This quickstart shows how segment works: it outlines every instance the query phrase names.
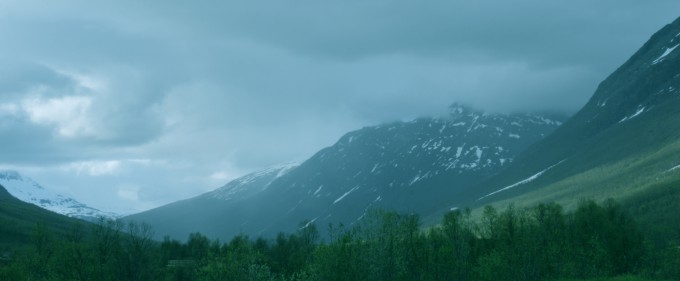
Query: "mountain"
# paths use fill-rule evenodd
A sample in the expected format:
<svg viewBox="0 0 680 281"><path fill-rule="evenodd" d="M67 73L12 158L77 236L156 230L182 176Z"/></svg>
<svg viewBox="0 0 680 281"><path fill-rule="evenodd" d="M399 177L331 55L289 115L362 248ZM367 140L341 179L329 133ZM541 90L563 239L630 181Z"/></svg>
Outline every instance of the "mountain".
<svg viewBox="0 0 680 281"><path fill-rule="evenodd" d="M462 207L473 207L478 215L482 206L490 204L503 208L509 205L528 206L543 202L557 202L570 209L583 199L616 199L648 229L654 229L653 235L670 237L680 232L680 168L680 18L656 33L627 61L601 83L587 104L560 127L559 121L535 115L488 115L459 105L452 107L451 115L444 118L426 118L365 128L346 134L334 145L322 150L299 166L282 172L273 169L260 180L258 175L247 176L252 180L238 180L220 192L239 191L243 196L223 200L211 193L126 218L147 221L160 233L183 239L189 232L199 231L214 237L227 237L239 233L269 236L279 231L294 232L296 223L308 219L324 228L328 223L343 222L349 226L360 221L368 208L374 207L424 214L426 222L438 220L443 212Z"/></svg>
<svg viewBox="0 0 680 281"><path fill-rule="evenodd" d="M86 205L66 196L51 191L41 186L30 178L23 176L17 172L13 171L2 171L0 174L0 184L4 186L11 195L25 202L30 203L42 208L53 212L71 217L92 221L97 221L99 217L112 218L118 217L117 215L109 212L104 212Z"/></svg>
<svg viewBox="0 0 680 281"><path fill-rule="evenodd" d="M193 198L176 202L151 210L125 217L122 219L130 221L146 222L152 225L157 239L167 236L177 239L184 239L192 232L200 232L215 238L225 237L228 233L232 235L245 232L242 227L247 216L251 216L255 209L269 206L243 204L243 202L250 202L256 196L264 192L270 187L272 182L295 168L296 164L287 164L252 173L232 181L220 188ZM245 219L237 224L231 223L239 219Z"/></svg>
<svg viewBox="0 0 680 281"><path fill-rule="evenodd" d="M586 198L602 199L607 198L618 199L640 215L648 218L674 212L676 218L680 207L672 207L656 212L661 206L650 202L666 202L670 198L680 199L680 193L676 187L680 184L680 126L680 18L656 33L627 61L601 83L587 104L555 132L525 151L501 173L482 182L461 197L470 202L469 206L480 206L491 203L502 207L511 204L528 205L549 201L556 201L566 206L574 206L578 200ZM438 207L443 210L461 198L451 199Z"/></svg>
<svg viewBox="0 0 680 281"><path fill-rule="evenodd" d="M382 208L406 212L431 213L448 198L454 198L479 182L494 175L513 162L516 155L557 128L561 123L561 118L530 114L487 114L455 103L448 116L437 118L421 118L408 122L398 122L365 128L346 134L333 146L323 149L297 167L278 167L246 176L212 192L124 218L151 223L159 237L166 234L182 240L192 232L200 232L209 236L226 238L240 233L271 236L280 231L294 231L300 222L309 220L321 226L322 232L329 223L353 224L361 220L369 208ZM447 208L457 208L456 204Z"/></svg>
<svg viewBox="0 0 680 281"><path fill-rule="evenodd" d="M42 224L55 234L64 235L70 231L76 225L82 223L82 221L55 213L22 201L12 196L1 183L0 186L0 251L5 250L15 249L29 244L37 224Z"/></svg>

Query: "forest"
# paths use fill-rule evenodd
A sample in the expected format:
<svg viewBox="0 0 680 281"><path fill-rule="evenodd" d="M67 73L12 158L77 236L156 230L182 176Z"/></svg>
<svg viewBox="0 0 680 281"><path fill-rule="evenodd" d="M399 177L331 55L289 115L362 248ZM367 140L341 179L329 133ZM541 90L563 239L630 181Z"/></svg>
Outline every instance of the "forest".
<svg viewBox="0 0 680 281"><path fill-rule="evenodd" d="M680 280L680 247L671 239L663 243L653 243L646 239L638 225L615 201L608 200L601 203L582 201L574 210L566 211L558 204L541 204L531 208L510 207L501 211L487 205L480 218L473 218L469 210L458 210L447 213L436 227L423 228L417 215L374 210L354 226L328 225L328 237L322 237L314 223L303 222L296 233L281 233L273 239L252 239L242 234L228 241L212 240L199 233L191 234L186 241L171 240L157 241L152 240L153 231L148 225L101 219L97 224L78 225L63 235L54 233L39 223L33 231L29 245L20 249L0 250L0 280L270 280L285 281L324 280L605 280Z"/></svg>

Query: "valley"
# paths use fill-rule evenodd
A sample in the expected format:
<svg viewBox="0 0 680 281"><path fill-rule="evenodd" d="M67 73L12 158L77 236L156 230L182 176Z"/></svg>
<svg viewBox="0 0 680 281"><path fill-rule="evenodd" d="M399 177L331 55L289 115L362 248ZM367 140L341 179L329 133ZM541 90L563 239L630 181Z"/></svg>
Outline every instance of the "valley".
<svg viewBox="0 0 680 281"><path fill-rule="evenodd" d="M391 2L351 3L265 3L109 3L100 11L76 0L71 3L30 5L19 2L0 6L0 27L0 38L7 38L0 62L0 280L132 280L196 281L239 280L285 281L380 280L680 281L680 31L679 4L671 1L636 2L504 3L403 3Z"/></svg>

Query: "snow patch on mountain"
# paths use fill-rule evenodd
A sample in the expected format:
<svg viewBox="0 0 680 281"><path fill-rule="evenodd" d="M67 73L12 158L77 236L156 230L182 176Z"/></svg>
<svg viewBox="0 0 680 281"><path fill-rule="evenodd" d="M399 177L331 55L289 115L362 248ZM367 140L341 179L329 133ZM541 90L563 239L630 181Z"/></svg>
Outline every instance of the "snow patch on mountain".
<svg viewBox="0 0 680 281"><path fill-rule="evenodd" d="M455 157L458 158L460 157L462 152L465 145L465 144L462 146L457 148L457 151Z"/></svg>
<svg viewBox="0 0 680 281"><path fill-rule="evenodd" d="M609 100L609 98L605 99L604 101L598 102L597 106L600 107L605 107L607 103Z"/></svg>
<svg viewBox="0 0 680 281"><path fill-rule="evenodd" d="M318 195L321 190L322 190L323 186L323 185L324 184L320 185L312 195L312 196L319 197L319 195Z"/></svg>
<svg viewBox="0 0 680 281"><path fill-rule="evenodd" d="M641 107L643 108L639 108L635 113L630 116L625 117L618 122L619 123L621 123L634 118L641 114L645 111L646 107Z"/></svg>
<svg viewBox="0 0 680 281"><path fill-rule="evenodd" d="M674 46L673 47L667 48L666 49L663 54L652 62L652 65L655 65L662 61L666 57L676 49L680 44Z"/></svg>
<svg viewBox="0 0 680 281"><path fill-rule="evenodd" d="M488 194L477 199L477 201L481 200L485 198L493 195L513 188L533 181L542 175L556 166L565 161L563 160L558 163L547 168L525 179L513 184Z"/></svg>
<svg viewBox="0 0 680 281"><path fill-rule="evenodd" d="M37 183L30 178L23 176L15 171L0 171L0 184L13 196L20 200L53 212L71 217L89 220L95 220L101 217L108 218L116 218L120 216L110 212L106 212L90 207L71 198L54 192L47 189Z"/></svg>
<svg viewBox="0 0 680 281"><path fill-rule="evenodd" d="M560 126L562 125L562 122L554 120L541 116L535 115L531 115L532 120L533 119L535 119L538 121L534 121L534 123L541 124L553 125Z"/></svg>
<svg viewBox="0 0 680 281"><path fill-rule="evenodd" d="M475 161L479 162L481 160L483 153L482 149L478 148L480 147L475 146L475 156L476 154L477 160Z"/></svg>
<svg viewBox="0 0 680 281"><path fill-rule="evenodd" d="M335 204L342 200L348 195L356 190L361 186L358 185L356 186L350 190L346 192L341 196L335 200L332 204Z"/></svg>
<svg viewBox="0 0 680 281"><path fill-rule="evenodd" d="M666 173L676 171L674 170L678 170L680 169L680 165L678 165L676 166L671 168L666 171Z"/></svg>

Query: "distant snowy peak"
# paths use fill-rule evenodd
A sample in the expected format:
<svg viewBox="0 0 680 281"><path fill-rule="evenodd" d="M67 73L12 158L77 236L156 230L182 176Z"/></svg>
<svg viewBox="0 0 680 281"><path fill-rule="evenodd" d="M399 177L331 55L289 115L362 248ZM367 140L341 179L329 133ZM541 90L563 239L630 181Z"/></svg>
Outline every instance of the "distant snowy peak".
<svg viewBox="0 0 680 281"><path fill-rule="evenodd" d="M15 171L0 171L0 184L13 196L22 201L35 205L53 212L71 217L89 220L95 220L100 217L111 218L115 218L119 216L109 212L104 212L86 205L66 196L51 191L38 184L30 178L23 176Z"/></svg>
<svg viewBox="0 0 680 281"><path fill-rule="evenodd" d="M224 186L204 195L206 196L226 201L241 199L244 199L267 189L273 181L285 175L299 165L299 163L287 163L252 173L236 179L228 183Z"/></svg>

